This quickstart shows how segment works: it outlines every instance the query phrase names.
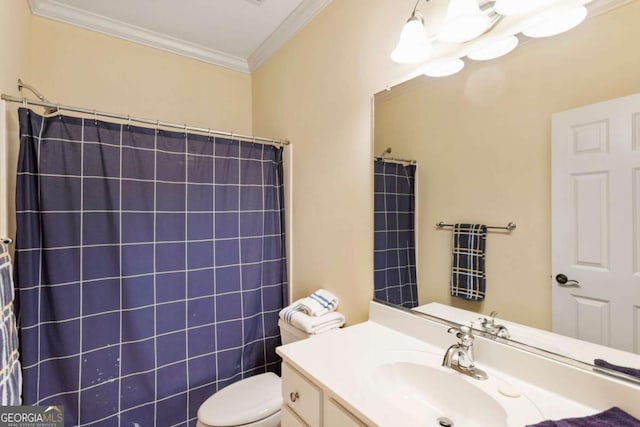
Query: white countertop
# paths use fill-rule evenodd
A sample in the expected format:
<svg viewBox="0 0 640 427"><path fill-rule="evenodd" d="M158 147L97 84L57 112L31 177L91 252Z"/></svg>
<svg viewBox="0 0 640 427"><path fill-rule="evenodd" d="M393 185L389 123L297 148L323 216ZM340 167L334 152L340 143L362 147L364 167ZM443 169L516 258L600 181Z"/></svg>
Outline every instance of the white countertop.
<svg viewBox="0 0 640 427"><path fill-rule="evenodd" d="M394 409L395 402L372 386L370 367L380 363L381 355L392 355L401 352L417 352L428 353L437 358L444 355L443 349L399 332L372 321L363 323L317 336L277 348L277 352L286 361L312 380L335 395L343 405L369 424L384 426L410 426L424 423L419 414L413 414ZM486 370L489 376L488 391L493 399L513 405L516 400L523 399L520 403L537 408L535 412L519 416L517 425L513 420L507 424L521 427L527 423L535 423L548 419L555 419L584 416L599 412L591 408L484 366L481 360L476 360L476 365L480 368ZM497 392L496 381L501 384L509 384L521 392L522 396L515 399L504 396ZM479 381L454 372L469 381ZM449 369L436 366L435 368L453 372ZM455 337L451 336L451 344L455 344Z"/></svg>

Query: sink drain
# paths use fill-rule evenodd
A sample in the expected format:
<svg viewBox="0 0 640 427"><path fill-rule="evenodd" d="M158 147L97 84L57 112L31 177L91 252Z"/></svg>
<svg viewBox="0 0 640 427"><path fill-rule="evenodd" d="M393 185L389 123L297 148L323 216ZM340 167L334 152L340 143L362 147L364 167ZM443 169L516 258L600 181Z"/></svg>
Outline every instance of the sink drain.
<svg viewBox="0 0 640 427"><path fill-rule="evenodd" d="M437 421L439 426L446 427L452 427L454 426L454 422L450 419L446 417L440 417L435 421Z"/></svg>

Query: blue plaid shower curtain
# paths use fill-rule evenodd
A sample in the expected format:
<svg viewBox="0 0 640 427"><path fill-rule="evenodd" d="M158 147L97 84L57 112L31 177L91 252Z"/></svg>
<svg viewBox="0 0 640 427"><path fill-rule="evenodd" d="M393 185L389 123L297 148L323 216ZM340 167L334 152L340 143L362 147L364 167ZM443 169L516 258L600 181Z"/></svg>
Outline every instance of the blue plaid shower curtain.
<svg viewBox="0 0 640 427"><path fill-rule="evenodd" d="M65 116L44 117L26 109L19 109L21 142L17 182L16 282L18 288L25 404L64 405L66 425L161 426L194 426L198 407L213 393L231 383L251 375L280 369L275 348L280 343L277 316L287 299L283 196L282 148Z"/></svg>
<svg viewBox="0 0 640 427"><path fill-rule="evenodd" d="M415 183L416 165L407 165L381 160L374 160L374 298L411 309L418 305L418 297L416 271L415 238Z"/></svg>

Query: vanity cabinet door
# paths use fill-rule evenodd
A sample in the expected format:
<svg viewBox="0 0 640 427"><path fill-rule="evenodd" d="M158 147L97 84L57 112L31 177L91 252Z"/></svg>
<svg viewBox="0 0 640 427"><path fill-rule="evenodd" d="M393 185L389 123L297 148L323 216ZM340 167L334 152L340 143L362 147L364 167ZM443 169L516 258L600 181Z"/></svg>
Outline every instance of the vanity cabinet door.
<svg viewBox="0 0 640 427"><path fill-rule="evenodd" d="M293 411L290 407L286 404L282 406L281 417L281 427L308 427Z"/></svg>
<svg viewBox="0 0 640 427"><path fill-rule="evenodd" d="M321 409L322 397L321 390L301 374L288 364L282 363L282 384L283 402L290 408L306 423L311 427L321 427Z"/></svg>
<svg viewBox="0 0 640 427"><path fill-rule="evenodd" d="M346 409L332 399L326 399L324 406L324 427L331 427L336 426L345 427L366 427L366 424L363 423Z"/></svg>

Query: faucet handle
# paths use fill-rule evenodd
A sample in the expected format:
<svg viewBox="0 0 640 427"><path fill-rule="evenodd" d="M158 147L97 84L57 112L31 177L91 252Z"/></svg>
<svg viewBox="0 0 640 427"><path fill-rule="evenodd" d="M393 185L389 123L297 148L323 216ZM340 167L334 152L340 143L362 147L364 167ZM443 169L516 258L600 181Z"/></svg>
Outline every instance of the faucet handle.
<svg viewBox="0 0 640 427"><path fill-rule="evenodd" d="M472 326L461 326L460 328L461 334L456 336L460 339L460 344L466 347L468 347L472 345L474 340L474 337L472 333Z"/></svg>
<svg viewBox="0 0 640 427"><path fill-rule="evenodd" d="M474 338L473 333L472 335L471 327L462 325L458 327L451 327L448 329L448 333L453 333L459 339L459 344L464 346L468 346L472 345Z"/></svg>
<svg viewBox="0 0 640 427"><path fill-rule="evenodd" d="M459 326L453 326L449 328L447 332L450 333L463 333L467 334L471 332L471 326L461 325Z"/></svg>
<svg viewBox="0 0 640 427"><path fill-rule="evenodd" d="M463 326L458 327L456 326L452 326L454 327L450 327L447 331L449 333L457 335L462 333L462 328L466 328Z"/></svg>
<svg viewBox="0 0 640 427"><path fill-rule="evenodd" d="M447 331L448 333L453 334L459 339L460 339L463 333L462 334L461 328L453 326L455 327L450 327Z"/></svg>

